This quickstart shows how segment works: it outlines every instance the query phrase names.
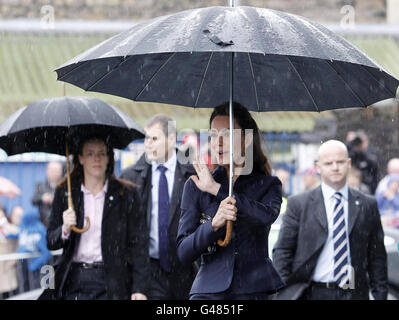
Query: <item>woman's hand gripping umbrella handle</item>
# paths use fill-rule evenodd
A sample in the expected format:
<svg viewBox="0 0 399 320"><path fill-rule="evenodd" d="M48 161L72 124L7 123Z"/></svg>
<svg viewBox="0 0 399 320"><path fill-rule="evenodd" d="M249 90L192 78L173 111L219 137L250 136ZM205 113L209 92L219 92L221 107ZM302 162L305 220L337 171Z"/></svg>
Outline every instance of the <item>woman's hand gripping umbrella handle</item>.
<svg viewBox="0 0 399 320"><path fill-rule="evenodd" d="M71 182L70 175L69 156L69 151L67 143L66 144L66 154L67 174L67 178L68 198L68 208L70 209L74 209L71 194ZM75 232L80 234L86 232L90 227L90 221L89 217L85 217L86 222L86 226L85 227L81 229L76 227L77 226L72 226L71 229L72 230Z"/></svg>

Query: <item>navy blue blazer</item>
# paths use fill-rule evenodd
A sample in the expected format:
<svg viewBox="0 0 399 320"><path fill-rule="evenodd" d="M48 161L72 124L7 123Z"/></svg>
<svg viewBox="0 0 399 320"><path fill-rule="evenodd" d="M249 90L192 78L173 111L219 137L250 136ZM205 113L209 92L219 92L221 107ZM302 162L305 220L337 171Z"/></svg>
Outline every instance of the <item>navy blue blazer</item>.
<svg viewBox="0 0 399 320"><path fill-rule="evenodd" d="M190 178L185 184L181 205L181 211L177 239L177 254L183 264L191 264L201 256L201 265L189 294L202 293L216 293L225 291L229 288L235 293L249 293L274 292L284 286L283 282L268 256L268 237L271 225L278 216L282 200L282 190L281 183L278 178L254 171L249 175L239 176L234 185L233 190L236 199L237 219L233 224L233 234L231 243L226 247L219 247L215 242L220 238L224 239L225 227L214 232L211 225L211 221L218 209L220 202L228 196L228 180L225 168L219 166L213 173L214 180L221 184L220 190L216 196L200 191Z"/></svg>

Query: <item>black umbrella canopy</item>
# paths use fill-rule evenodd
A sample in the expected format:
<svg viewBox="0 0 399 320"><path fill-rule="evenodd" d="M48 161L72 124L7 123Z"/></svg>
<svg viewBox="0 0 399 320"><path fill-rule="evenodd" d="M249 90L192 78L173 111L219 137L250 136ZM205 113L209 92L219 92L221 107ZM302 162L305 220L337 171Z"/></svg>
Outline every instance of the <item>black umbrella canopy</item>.
<svg viewBox="0 0 399 320"><path fill-rule="evenodd" d="M342 38L321 25L299 16L269 9L239 6L235 7L212 7L189 10L140 23L83 53L57 69L58 80L69 82L86 90L107 93L139 101L148 101L196 107L214 107L229 100L231 56L234 51L233 80L233 100L254 111L288 110L293 111L321 111L330 109L367 106L384 99L395 97L399 81L393 77L359 50Z"/></svg>
<svg viewBox="0 0 399 320"><path fill-rule="evenodd" d="M96 134L102 136L110 142L113 147L123 150L132 140L144 138L144 131L132 118L117 108L99 99L86 97L62 97L39 100L26 107L20 109L7 118L0 126L0 147L10 155L27 152L45 152L65 155L66 140L71 152L76 152L75 148L79 139Z"/></svg>

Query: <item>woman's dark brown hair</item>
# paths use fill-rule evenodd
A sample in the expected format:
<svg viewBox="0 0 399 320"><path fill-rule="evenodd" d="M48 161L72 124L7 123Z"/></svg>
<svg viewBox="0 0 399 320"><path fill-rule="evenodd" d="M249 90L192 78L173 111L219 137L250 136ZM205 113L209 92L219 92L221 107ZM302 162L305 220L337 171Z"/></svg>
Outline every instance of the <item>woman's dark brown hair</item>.
<svg viewBox="0 0 399 320"><path fill-rule="evenodd" d="M114 152L113 148L107 140L101 136L93 135L94 136L89 136L80 140L78 145L77 152L73 153L72 170L70 175L72 182L80 184L84 183L84 174L83 167L79 161L79 155L83 155L83 149L84 145L88 142L100 141L104 143L106 147L107 151L108 163L106 170L106 175L105 179L115 178L114 173L114 168L115 164L114 157ZM60 187L66 183L66 177L59 184Z"/></svg>
<svg viewBox="0 0 399 320"><path fill-rule="evenodd" d="M245 134L245 129L253 129L253 139L252 143L253 147L253 168L258 171L262 172L269 176L271 175L271 166L269 161L267 157L263 152L261 146L261 139L259 130L257 125L255 121L249 112L245 107L235 101L233 104L234 119L242 129L242 133ZM210 120L210 126L211 126L213 119L218 116L229 116L229 103L227 102L223 104L216 107L211 115Z"/></svg>

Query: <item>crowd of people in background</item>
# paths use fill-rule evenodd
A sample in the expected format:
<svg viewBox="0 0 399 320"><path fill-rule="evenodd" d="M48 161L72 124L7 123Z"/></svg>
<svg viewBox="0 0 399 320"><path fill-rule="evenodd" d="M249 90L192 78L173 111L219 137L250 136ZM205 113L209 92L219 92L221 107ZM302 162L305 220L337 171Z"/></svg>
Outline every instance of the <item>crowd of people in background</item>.
<svg viewBox="0 0 399 320"><path fill-rule="evenodd" d="M51 210L54 193L56 185L62 177L62 163L53 161L48 163L46 167L46 180L36 185L32 203L36 208L32 210L25 210L20 204L10 208L8 215L0 202L0 255L16 253L33 253L39 256L28 259L13 260L0 262L0 295L4 299L14 295L19 292L24 292L35 289L40 288L40 268L50 262L53 262L50 251L47 247L46 236L46 231Z"/></svg>
<svg viewBox="0 0 399 320"><path fill-rule="evenodd" d="M169 136L165 130L167 123L173 119L164 115L157 115L148 121L146 127L145 152L135 164L122 172L121 178L144 187L142 194L141 210L146 213L148 228L148 258L150 265L148 299L187 299L192 284L199 267L198 261L188 266L182 265L177 256L176 241L180 212L180 203L185 181L196 173L192 165L182 165L176 160L180 153L193 159L199 154L212 172L216 167L211 158L209 143L200 150L199 141L193 134L185 136L180 147L176 146L176 135ZM0 255L18 252L25 253L40 253L39 257L23 261L22 270L25 279L32 273L33 287L25 282L23 286L26 290L40 287L40 268L52 259L46 240L46 231L49 226L55 190L63 175L63 165L58 162L48 162L45 180L36 185L32 201L36 209L25 212L21 206L15 206L8 212L0 205ZM345 143L351 163L347 172L347 184L352 189L375 197L378 207L382 225L399 228L399 158L391 158L385 169L378 166L378 150L370 147L367 135L364 131L349 131ZM280 179L282 186L282 201L280 213L285 214L287 207L287 199L295 194L316 189L323 181L315 162L314 166L295 172L287 163L274 166L273 174ZM17 261L0 262L0 296L6 298L15 294L18 288ZM158 204L162 196L168 195L172 198L166 209L173 211L176 218L168 221L157 221L158 211L162 209ZM300 183L300 190L292 190L292 179L295 175ZM161 169L156 165L161 157L166 158ZM165 246L159 246L160 241L165 242ZM387 173L382 179L378 179L383 173ZM71 298L76 293L70 291ZM160 147L166 144L166 150ZM163 176L162 186L160 180Z"/></svg>

